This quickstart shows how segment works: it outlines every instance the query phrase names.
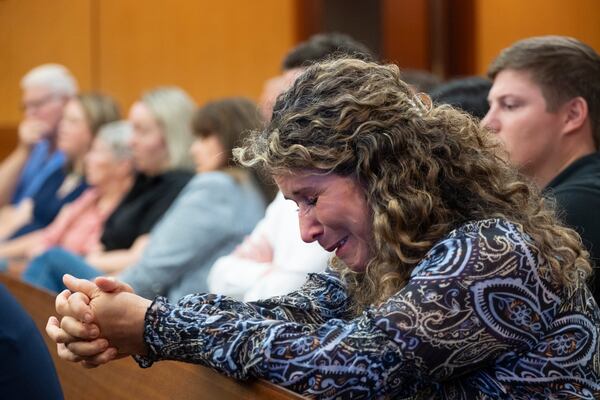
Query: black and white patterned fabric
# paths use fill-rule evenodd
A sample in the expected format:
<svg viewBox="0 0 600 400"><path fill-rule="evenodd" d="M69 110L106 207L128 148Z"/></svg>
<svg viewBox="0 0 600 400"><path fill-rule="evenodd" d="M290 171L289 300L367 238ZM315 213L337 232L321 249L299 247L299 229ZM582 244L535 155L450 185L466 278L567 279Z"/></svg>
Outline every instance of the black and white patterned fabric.
<svg viewBox="0 0 600 400"><path fill-rule="evenodd" d="M491 219L467 224L454 231L434 246L414 270L408 284L383 304L366 310L360 317L350 319L349 302L343 283L332 273L312 274L301 290L287 295L253 303L242 303L223 296L203 294L185 296L176 306L159 297L155 300L146 315L144 338L149 350L149 357L136 357L143 367L161 359L174 359L206 365L235 378L262 377L310 397L333 398L543 399L600 399L600 351L599 346L600 312L585 284L567 294L551 277L546 262L540 255L531 239L514 224L503 220Z"/></svg>

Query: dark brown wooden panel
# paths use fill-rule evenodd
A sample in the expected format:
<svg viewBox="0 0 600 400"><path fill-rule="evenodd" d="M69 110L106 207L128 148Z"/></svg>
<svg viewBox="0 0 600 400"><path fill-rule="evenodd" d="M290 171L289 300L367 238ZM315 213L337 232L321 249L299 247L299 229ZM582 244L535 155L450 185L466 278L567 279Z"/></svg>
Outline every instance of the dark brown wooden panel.
<svg viewBox="0 0 600 400"><path fill-rule="evenodd" d="M431 66L430 31L429 22L429 0L414 0L408 1L382 0L382 9L383 55L387 61L396 63L403 68L430 70Z"/></svg>
<svg viewBox="0 0 600 400"><path fill-rule="evenodd" d="M17 144L17 126L0 126L0 160L4 159L15 147Z"/></svg>

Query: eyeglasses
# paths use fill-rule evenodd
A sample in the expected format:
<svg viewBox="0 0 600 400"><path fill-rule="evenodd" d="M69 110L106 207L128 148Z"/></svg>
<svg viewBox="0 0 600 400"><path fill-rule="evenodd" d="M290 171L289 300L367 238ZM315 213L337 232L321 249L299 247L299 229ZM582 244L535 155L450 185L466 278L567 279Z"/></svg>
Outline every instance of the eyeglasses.
<svg viewBox="0 0 600 400"><path fill-rule="evenodd" d="M22 110L23 111L34 110L38 109L42 107L52 100L57 98L58 97L54 94L49 94L41 98L35 100L31 100L23 102L21 106Z"/></svg>

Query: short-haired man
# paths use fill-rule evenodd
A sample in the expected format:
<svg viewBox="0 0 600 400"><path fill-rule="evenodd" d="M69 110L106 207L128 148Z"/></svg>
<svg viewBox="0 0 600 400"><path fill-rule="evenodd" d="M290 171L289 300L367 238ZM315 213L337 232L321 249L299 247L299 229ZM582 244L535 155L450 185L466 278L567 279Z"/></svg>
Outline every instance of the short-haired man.
<svg viewBox="0 0 600 400"><path fill-rule="evenodd" d="M592 48L573 38L558 36L544 36L522 40L503 50L490 66L488 74L494 83L488 97L491 108L481 124L496 132L506 147L511 162L548 194L556 199L559 214L567 225L578 231L591 255L596 267L600 267L600 155L598 151L600 140L600 56ZM600 302L600 277L595 277L591 285L596 300Z"/></svg>
<svg viewBox="0 0 600 400"><path fill-rule="evenodd" d="M34 195L46 177L64 164L64 158L60 152L56 151L56 133L63 113L63 109L68 100L77 93L77 83L71 74L64 66L56 64L45 64L37 67L28 72L21 80L22 96L22 103L25 117L19 126L19 143L9 156L0 164L0 205L17 204L23 199Z"/></svg>
<svg viewBox="0 0 600 400"><path fill-rule="evenodd" d="M299 44L288 52L285 56L282 62L282 74L266 81L259 101L261 114L266 121L270 121L272 109L278 95L290 87L297 77L303 72L305 68L314 63L336 56L350 56L368 61L374 60L374 55L366 46L347 35L341 33L333 32L313 35L307 40Z"/></svg>

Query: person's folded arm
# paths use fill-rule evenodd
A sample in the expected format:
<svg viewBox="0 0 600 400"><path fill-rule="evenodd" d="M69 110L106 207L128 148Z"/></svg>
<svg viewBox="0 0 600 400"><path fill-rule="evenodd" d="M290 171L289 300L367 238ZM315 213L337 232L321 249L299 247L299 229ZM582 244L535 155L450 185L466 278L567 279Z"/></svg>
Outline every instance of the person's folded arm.
<svg viewBox="0 0 600 400"><path fill-rule="evenodd" d="M136 239L132 246L128 249L105 251L101 251L97 253L91 253L86 258L86 262L91 266L107 274L113 274L121 271L138 261L142 253L148 242L148 235L142 235Z"/></svg>

